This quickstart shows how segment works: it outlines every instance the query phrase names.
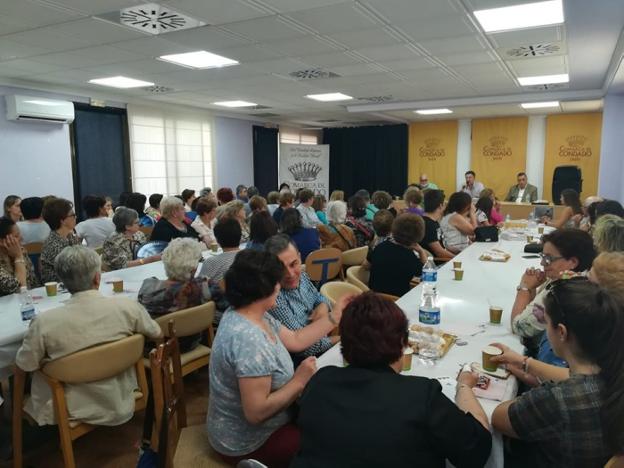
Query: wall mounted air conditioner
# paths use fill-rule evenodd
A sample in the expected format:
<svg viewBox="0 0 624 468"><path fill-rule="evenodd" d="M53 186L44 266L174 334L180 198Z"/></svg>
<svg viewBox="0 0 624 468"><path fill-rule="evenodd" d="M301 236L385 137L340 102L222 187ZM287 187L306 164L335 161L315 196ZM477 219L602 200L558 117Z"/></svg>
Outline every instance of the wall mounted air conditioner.
<svg viewBox="0 0 624 468"><path fill-rule="evenodd" d="M6 95L7 120L20 120L44 122L57 123L71 123L74 119L74 106L72 102L19 95Z"/></svg>

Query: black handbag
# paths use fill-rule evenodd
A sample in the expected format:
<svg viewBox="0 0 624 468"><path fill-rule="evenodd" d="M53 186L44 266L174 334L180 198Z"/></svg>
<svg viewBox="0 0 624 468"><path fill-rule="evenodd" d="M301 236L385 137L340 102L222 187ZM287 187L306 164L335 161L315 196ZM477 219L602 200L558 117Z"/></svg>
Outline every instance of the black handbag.
<svg viewBox="0 0 624 468"><path fill-rule="evenodd" d="M495 226L483 226L475 228L475 242L498 242L498 228Z"/></svg>

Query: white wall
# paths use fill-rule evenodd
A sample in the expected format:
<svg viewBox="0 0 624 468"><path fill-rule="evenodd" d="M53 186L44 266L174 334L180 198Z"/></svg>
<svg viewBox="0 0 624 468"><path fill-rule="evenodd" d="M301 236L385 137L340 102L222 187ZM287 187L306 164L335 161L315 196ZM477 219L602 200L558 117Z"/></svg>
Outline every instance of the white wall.
<svg viewBox="0 0 624 468"><path fill-rule="evenodd" d="M73 200L73 187L71 161L71 151L68 125L6 120L6 104L4 96L8 94L23 94L40 97L59 98L69 98L42 92L0 86L0 168L0 199L4 199L7 194L15 194L22 197L47 195L52 194Z"/></svg>
<svg viewBox="0 0 624 468"><path fill-rule="evenodd" d="M252 129L253 125L264 125L263 123L224 117L215 117L214 121L215 135L215 145L216 185L215 190L220 187L230 187L234 190L237 185L242 184L249 186L253 184L253 152Z"/></svg>
<svg viewBox="0 0 624 468"><path fill-rule="evenodd" d="M613 199L624 202L624 185L622 182L624 179L624 153L622 150L622 135L624 135L624 95L607 95L604 100L601 150L598 187L598 194L603 197Z"/></svg>

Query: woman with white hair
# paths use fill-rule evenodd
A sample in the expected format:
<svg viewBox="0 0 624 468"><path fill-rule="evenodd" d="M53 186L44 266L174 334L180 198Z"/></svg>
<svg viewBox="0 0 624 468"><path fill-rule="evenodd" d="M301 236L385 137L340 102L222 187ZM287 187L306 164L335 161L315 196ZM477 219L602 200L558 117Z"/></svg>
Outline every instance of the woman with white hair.
<svg viewBox="0 0 624 468"><path fill-rule="evenodd" d="M333 247L345 251L357 247L357 242L353 230L344 224L347 216L347 206L345 202L340 200L334 200L327 204L327 214L328 225L320 225L317 227L321 241L322 247Z"/></svg>
<svg viewBox="0 0 624 468"><path fill-rule="evenodd" d="M138 300L153 318L180 310L200 305L213 299L218 307L224 299L218 283L204 276L194 277L201 258L202 244L192 239L187 238L183 239L179 238L172 240L162 254L162 259L167 279L163 280L153 277L145 279L138 294ZM201 335L180 338L181 350L187 351L196 347L199 343Z"/></svg>
<svg viewBox="0 0 624 468"><path fill-rule="evenodd" d="M185 213L184 203L180 198L173 196L162 198L160 205L161 217L155 225L150 238L151 241L160 241L169 242L175 238L183 238L187 237L197 239L200 237L193 227L185 221Z"/></svg>
<svg viewBox="0 0 624 468"><path fill-rule="evenodd" d="M600 217L596 223L593 234L594 244L599 252L624 252L624 218L611 214L607 214Z"/></svg>
<svg viewBox="0 0 624 468"><path fill-rule="evenodd" d="M102 247L102 260L106 270L110 271L142 265L146 263L151 263L160 260L160 255L155 255L137 260L137 254L140 247L147 242L144 234L140 230L138 213L132 209L124 207L119 207L116 211L113 217L113 223L115 226L115 232L106 239Z"/></svg>

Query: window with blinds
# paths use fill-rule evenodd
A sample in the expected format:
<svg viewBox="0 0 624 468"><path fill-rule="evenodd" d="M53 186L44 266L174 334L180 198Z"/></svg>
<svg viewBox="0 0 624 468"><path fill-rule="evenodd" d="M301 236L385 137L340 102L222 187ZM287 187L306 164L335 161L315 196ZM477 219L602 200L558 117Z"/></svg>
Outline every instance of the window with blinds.
<svg viewBox="0 0 624 468"><path fill-rule="evenodd" d="M167 195L175 195L187 188L198 190L206 186L213 187L213 126L211 117L202 115L178 115L170 113L166 110L128 106L128 116L131 153L132 189L148 196L153 193L161 193Z"/></svg>
<svg viewBox="0 0 624 468"><path fill-rule="evenodd" d="M309 144L314 145L318 144L318 135L314 132L308 132L300 131L296 129L284 129L280 128L279 134L280 138L280 143L295 144Z"/></svg>

